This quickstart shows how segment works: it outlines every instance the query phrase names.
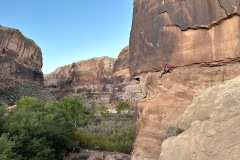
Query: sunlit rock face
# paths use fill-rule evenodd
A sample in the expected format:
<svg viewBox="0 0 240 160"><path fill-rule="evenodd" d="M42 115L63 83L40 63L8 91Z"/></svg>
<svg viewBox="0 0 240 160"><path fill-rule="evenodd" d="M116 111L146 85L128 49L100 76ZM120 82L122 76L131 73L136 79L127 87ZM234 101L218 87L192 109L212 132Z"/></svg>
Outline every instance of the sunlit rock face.
<svg viewBox="0 0 240 160"><path fill-rule="evenodd" d="M77 62L58 68L53 72L45 76L45 84L58 99L69 95L78 97L84 100L93 101L97 101L95 102L101 101L105 104L107 104L110 98L109 92L112 92L113 87L113 83L111 79L113 68L114 63L115 59L108 57L103 57L99 58L94 58L87 60Z"/></svg>
<svg viewBox="0 0 240 160"><path fill-rule="evenodd" d="M165 74L162 78L159 78L160 72L151 72L140 75L140 83L143 93L147 97L139 102L137 106L137 113L136 111L137 118L136 123L137 127L136 138L132 154L134 160L151 159L158 159L161 152L161 146L163 141L168 138L168 131L170 127L177 128L182 120L182 125L191 124L190 120L194 118L195 115L199 115L204 117L209 117L209 113L203 113L201 108L196 108L192 111L192 115L187 114L183 115L184 112L188 106L192 101L194 96L199 93L206 90L210 87L223 83L236 77L240 76L240 66L239 62L229 62L220 66L211 67L207 66L203 67L199 65L177 68L172 71L172 73ZM201 104L195 104L195 106L204 106L210 110L216 110L209 107L211 104L206 105L202 99ZM219 92L219 99L221 99L221 92ZM188 117L183 120L180 119L183 117ZM210 92L206 97L211 95ZM195 111L201 112L199 114ZM214 104L217 101L213 101Z"/></svg>
<svg viewBox="0 0 240 160"><path fill-rule="evenodd" d="M135 0L134 5L133 20L130 41L130 74L138 74L142 72L153 71L159 70L166 63L175 66L183 66L195 63L207 63L215 61L221 61L238 57L240 56L239 47L239 40L240 20L239 16L240 12L240 2L235 0L163 0Z"/></svg>
<svg viewBox="0 0 240 160"><path fill-rule="evenodd" d="M139 77L141 87L146 98L139 102L137 108L137 129L136 138L132 154L132 159L137 160L153 160L158 159L161 152L161 146L163 141L168 138L167 130L171 127L177 127L181 120L181 116L196 94L212 86L217 85L240 75L239 68L240 46L239 42L240 24L240 1L208 0L196 1L198 0L135 0L134 5L133 20L129 48L130 52L129 57L129 70L131 74ZM165 74L162 78L158 78L165 63L175 67L172 73Z"/></svg>
<svg viewBox="0 0 240 160"><path fill-rule="evenodd" d="M57 69L53 72L45 76L45 85L51 93L55 95L57 99L61 98L65 96L74 96L78 97L87 103L95 102L100 103L109 107L115 107L119 102L124 101L128 102L134 109L138 101L144 97L139 82L132 77L129 72L128 64L129 58L129 50L126 46L120 53L117 59L106 57L94 58L87 60L76 62L70 65L63 66Z"/></svg>
<svg viewBox="0 0 240 160"><path fill-rule="evenodd" d="M42 65L42 53L40 47L35 44L33 40L26 38L19 30L7 27L0 26L0 104L5 105L12 105L16 103L14 102L23 96L30 96L39 98L44 101L48 101L56 99L49 93L44 91L43 86L44 82L42 70L41 71Z"/></svg>
<svg viewBox="0 0 240 160"><path fill-rule="evenodd" d="M198 94L187 108L184 113L178 126L185 130L183 133L176 137L172 137L164 141L162 145L162 151L159 160L183 160L193 159L216 160L227 159L225 160L236 159L240 159L239 148L239 144L240 140L239 136L240 132L240 118L239 105L240 101L239 97L240 91L240 77L236 78L216 86L212 87Z"/></svg>
<svg viewBox="0 0 240 160"><path fill-rule="evenodd" d="M40 84L43 84L43 74L41 70L42 66L42 53L40 48L31 40L23 36L21 32L19 30L11 28L1 26L0 29L0 62L1 60L0 67L0 74L10 78L13 79L23 81L30 81L28 82L34 81Z"/></svg>

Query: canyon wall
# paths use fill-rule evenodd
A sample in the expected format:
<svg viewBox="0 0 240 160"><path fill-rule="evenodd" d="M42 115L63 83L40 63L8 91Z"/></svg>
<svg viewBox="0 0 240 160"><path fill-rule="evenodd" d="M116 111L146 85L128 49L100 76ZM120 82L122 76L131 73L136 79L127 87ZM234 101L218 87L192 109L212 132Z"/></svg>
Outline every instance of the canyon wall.
<svg viewBox="0 0 240 160"><path fill-rule="evenodd" d="M133 20L129 47L130 51L129 60L129 68L130 74L139 78L141 87L146 98L142 99L138 104L137 109L137 131L132 156L132 160L154 160L158 159L162 149L162 142L169 137L169 129L178 127L183 114L195 95L200 93L210 87L223 83L236 77L240 76L240 43L239 39L240 27L240 2L233 0L228 1L224 0L204 0L200 1L194 0L135 0L134 5ZM166 74L161 78L159 77L165 64L173 65L173 72ZM171 141L172 148L165 148L178 150Z"/></svg>
<svg viewBox="0 0 240 160"><path fill-rule="evenodd" d="M42 53L40 48L31 40L23 36L22 34L19 30L11 28L1 26L0 29L0 62L1 60L0 67L0 74L10 78L12 79L19 80L27 82L28 81L34 81L42 85L43 85L44 80L43 78L43 74L41 70L42 66Z"/></svg>
<svg viewBox="0 0 240 160"><path fill-rule="evenodd" d="M40 48L31 40L22 35L22 34L19 30L7 27L0 26L0 105L12 105L16 103L14 102L23 96L30 96L39 98L44 101L48 101L56 99L49 93L44 91L43 87L44 81L42 70L41 71L42 65L42 53Z"/></svg>
<svg viewBox="0 0 240 160"><path fill-rule="evenodd" d="M121 52L116 60L114 58L106 57L94 58L87 60L76 62L72 64L60 67L53 72L45 76L45 85L52 94L58 99L59 99L65 96L73 96L78 97L87 103L96 102L104 105L110 107L115 107L115 105L122 101L128 102L133 108L136 104L143 96L141 88L138 81L134 80L129 73L128 62L129 58L129 50L126 46Z"/></svg>
<svg viewBox="0 0 240 160"><path fill-rule="evenodd" d="M114 63L115 59L108 57L103 57L99 58L94 58L78 62L58 68L53 72L45 76L45 84L56 97L57 99L61 98L65 96L75 96L79 97L84 100L101 101L105 104L109 101L110 97L108 93L112 92L113 84L110 78L111 78Z"/></svg>
<svg viewBox="0 0 240 160"><path fill-rule="evenodd" d="M143 72L154 71L158 70L164 66L164 64L169 64L175 67L189 65L197 63L211 63L215 61L221 61L234 58L239 57L239 41L240 35L239 31L240 23L239 19L240 9L240 2L237 0L232 0L228 1L224 0L204 0L200 1L194 0L134 0L134 9L132 27L130 41L130 74L138 74Z"/></svg>

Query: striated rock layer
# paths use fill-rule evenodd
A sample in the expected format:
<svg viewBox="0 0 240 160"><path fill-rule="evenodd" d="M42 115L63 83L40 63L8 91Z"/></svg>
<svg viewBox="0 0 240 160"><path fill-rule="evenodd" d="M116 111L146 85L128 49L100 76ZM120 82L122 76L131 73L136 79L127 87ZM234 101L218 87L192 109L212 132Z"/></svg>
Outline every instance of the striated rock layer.
<svg viewBox="0 0 240 160"><path fill-rule="evenodd" d="M225 160L240 159L240 140L239 136L240 132L240 111L239 113L240 105L239 106L240 100L239 98L240 94L240 79L239 77L222 84L208 89L202 92L200 95L196 96L191 104L184 113L181 119L179 126L187 130L178 136L169 138L164 142L162 146L162 151L159 160L183 160L193 159L216 160Z"/></svg>
<svg viewBox="0 0 240 160"><path fill-rule="evenodd" d="M40 48L31 40L23 36L21 32L19 30L1 26L0 27L0 74L11 79L28 82L36 82L42 85L43 85L44 80L43 78L43 74L41 70L42 66L42 53Z"/></svg>
<svg viewBox="0 0 240 160"><path fill-rule="evenodd" d="M52 92L58 99L68 95L77 96L83 99L90 99L98 101L100 97L102 102L108 101L109 97L108 93L112 91L113 82L110 80L112 73L115 58L103 57L100 58L93 58L88 60L72 63L74 64L64 66L57 69L53 72L45 76L46 85L51 89L52 87ZM101 97L98 95L101 94Z"/></svg>
<svg viewBox="0 0 240 160"><path fill-rule="evenodd" d="M130 74L138 74L144 72L159 70L165 63L170 64L176 67L199 63L208 63L216 61L220 61L228 59L232 59L240 56L239 44L240 18L240 2L235 0L225 1L227 0L204 0L200 1L194 0L134 0L134 9L132 27L130 41Z"/></svg>
<svg viewBox="0 0 240 160"><path fill-rule="evenodd" d="M17 100L23 96L30 96L39 98L45 101L50 101L56 99L52 95L44 90L43 85L44 83L43 74L41 70L42 66L42 56L41 49L31 40L22 35L22 34L19 30L11 28L0 26L0 105L13 105Z"/></svg>
<svg viewBox="0 0 240 160"><path fill-rule="evenodd" d="M239 62L240 58L240 43L239 39L240 25L240 1L210 0L204 0L200 1L194 0L134 0L134 7L133 20L130 41L129 69L131 75L137 75L140 80L140 84L146 98L142 100L138 103L137 112L138 116L137 121L137 134L132 155L132 159L158 159L161 152L161 147L162 143L168 136L168 129L172 127L177 127L183 113L196 94L210 87L234 78L240 75L240 66ZM159 78L159 72L163 67L165 63L175 67L172 73L163 75L163 78Z"/></svg>
<svg viewBox="0 0 240 160"><path fill-rule="evenodd" d="M139 100L143 97L142 91L138 81L134 80L129 73L128 62L129 58L129 52L128 47L123 49L115 63L115 59L109 57L93 58L88 60L76 62L72 64L61 67L57 69L52 73L45 76L45 84L52 94L53 93L57 99L61 98L64 96L75 96L80 98L86 102L97 102L110 107L115 105L122 101L126 101L130 103L134 107Z"/></svg>

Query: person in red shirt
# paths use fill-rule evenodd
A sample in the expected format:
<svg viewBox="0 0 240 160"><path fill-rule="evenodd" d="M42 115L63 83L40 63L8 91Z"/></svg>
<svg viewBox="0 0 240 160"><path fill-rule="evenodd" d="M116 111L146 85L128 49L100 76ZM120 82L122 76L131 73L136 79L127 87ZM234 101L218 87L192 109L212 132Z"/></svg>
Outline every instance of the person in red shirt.
<svg viewBox="0 0 240 160"><path fill-rule="evenodd" d="M165 64L163 72L161 73L160 78L162 78L162 75L167 73L171 73L172 69L172 67L171 67L166 64Z"/></svg>

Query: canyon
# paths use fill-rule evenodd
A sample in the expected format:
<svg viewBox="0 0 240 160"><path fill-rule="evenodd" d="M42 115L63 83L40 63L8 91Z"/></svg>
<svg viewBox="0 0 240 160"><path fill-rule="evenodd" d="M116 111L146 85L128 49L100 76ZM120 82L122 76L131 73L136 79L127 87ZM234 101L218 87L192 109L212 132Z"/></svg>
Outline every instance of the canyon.
<svg viewBox="0 0 240 160"><path fill-rule="evenodd" d="M45 85L48 91L52 93L58 99L59 99L65 96L71 96L78 97L91 107L91 103L98 103L108 107L114 109L117 104L123 101L129 103L133 110L136 106L138 101L144 97L139 82L132 77L129 72L128 62L129 58L129 48L125 47L120 53L118 58L116 59L108 57L102 57L94 58L87 60L77 62L58 68L53 72L45 76Z"/></svg>
<svg viewBox="0 0 240 160"><path fill-rule="evenodd" d="M121 101L127 101L135 111L137 131L131 159L136 160L206 159L239 159L238 133L239 123L239 113L238 109L239 99L240 54L240 2L236 0L205 0L201 1L193 0L134 0L133 18L129 46L125 47L116 59L108 57L93 58L88 60L76 62L58 68L53 72L44 76L41 70L42 62L41 49L32 41L22 35L18 30L0 26L0 59L1 63L0 74L1 81L0 94L0 104L13 104L20 97L26 95L39 97L45 101L49 101L66 96L80 97L84 102L90 105L94 102L100 103L112 108ZM172 72L159 77L166 63L173 67ZM179 129L183 133L178 133L173 136L169 134L170 129Z"/></svg>

